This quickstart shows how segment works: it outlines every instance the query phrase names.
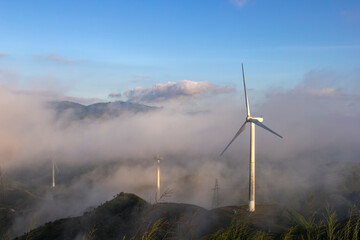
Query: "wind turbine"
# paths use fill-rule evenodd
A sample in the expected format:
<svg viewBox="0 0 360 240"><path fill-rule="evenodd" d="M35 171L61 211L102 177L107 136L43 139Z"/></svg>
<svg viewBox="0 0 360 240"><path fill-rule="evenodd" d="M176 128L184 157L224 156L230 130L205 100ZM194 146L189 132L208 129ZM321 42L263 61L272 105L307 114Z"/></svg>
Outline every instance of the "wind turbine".
<svg viewBox="0 0 360 240"><path fill-rule="evenodd" d="M247 116L245 121L233 138L220 155L221 157L223 154L233 142L245 129L248 123L250 123L250 159L249 182L249 211L254 213L255 209L255 125L259 126L281 138L283 137L263 124L263 117L251 117L250 112L249 103L247 93L245 79L243 63L242 68L243 80L245 96L245 102L246 106Z"/></svg>
<svg viewBox="0 0 360 240"><path fill-rule="evenodd" d="M157 163L157 188L156 197L156 201L160 200L161 195L160 186L160 161L164 159L158 155L155 159L156 159Z"/></svg>
<svg viewBox="0 0 360 240"><path fill-rule="evenodd" d="M58 166L56 164L54 159L52 159L52 188L55 188L56 184L55 183L55 176L56 172L59 172Z"/></svg>
<svg viewBox="0 0 360 240"><path fill-rule="evenodd" d="M55 188L55 162L56 161L52 160L52 188Z"/></svg>

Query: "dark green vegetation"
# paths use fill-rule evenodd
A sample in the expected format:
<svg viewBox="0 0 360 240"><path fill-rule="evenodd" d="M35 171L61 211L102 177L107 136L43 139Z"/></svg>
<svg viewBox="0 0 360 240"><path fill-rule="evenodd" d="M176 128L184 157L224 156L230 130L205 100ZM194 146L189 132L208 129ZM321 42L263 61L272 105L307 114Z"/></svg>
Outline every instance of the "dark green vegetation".
<svg viewBox="0 0 360 240"><path fill-rule="evenodd" d="M160 203L152 205L133 194L120 194L96 208L89 210L81 216L61 219L50 222L29 219L25 219L25 229L33 229L25 234L27 230L15 232L10 232L16 218L23 216L32 211L37 202L43 203L52 199L43 199L46 195L40 191L49 193L49 185L44 185L42 181L48 182L51 177L47 170L50 165L43 167L44 174L39 174L43 168L36 166L37 171L33 173L29 171L8 173L6 179L6 187L2 186L0 201L0 240L8 240L17 233L24 234L16 239L140 239L358 239L359 215L356 209L359 209L360 189L360 171L359 164L348 164L335 173L338 178L337 185L331 189L318 186L312 189L313 194L307 193L307 197L296 199L301 208L296 208L297 212L275 204L258 204L255 213L249 214L246 206L231 206L208 210L194 205L175 203ZM68 182L59 178L65 184L57 189L66 188L69 183L76 182L76 176L86 173L95 169L99 170L98 166L94 165L86 168L62 168ZM63 191L50 191L55 199L62 199L66 197ZM102 166L101 175L106 175L116 165L110 164L111 168ZM37 180L36 175L42 176L45 180ZM35 186L41 185L48 190L46 191ZM39 226L43 222L48 222L34 230L35 225ZM339 202L331 201L339 198ZM90 181L86 186L92 186ZM75 214L65 216L79 216ZM24 181L29 178L33 181ZM348 209L353 209L349 214Z"/></svg>
<svg viewBox="0 0 360 240"><path fill-rule="evenodd" d="M241 207L231 206L208 210L189 204L164 203L150 204L133 194L120 193L114 199L103 204L79 217L62 219L50 222L15 239L19 240L32 239L36 240L49 239L110 239L202 239L206 240L219 239L225 239L229 240L236 239L358 239L360 224L360 216L356 211L349 213L348 219L338 220L335 212L328 207L324 213L313 212L309 208L309 213L305 216L275 205L262 205L258 206L255 213L248 213L245 206Z"/></svg>
<svg viewBox="0 0 360 240"><path fill-rule="evenodd" d="M121 193L112 200L105 203L79 217L56 220L33 230L17 239L74 239L85 234L92 229L96 229L95 233L96 239L117 239L130 238L136 236L140 237L147 233L150 228L156 227L154 234L158 237L167 237L168 238L177 236L186 239L194 238L197 239L202 236L210 234L220 227L225 227L231 222L231 215L225 214L222 216L214 211L210 211L197 206L187 204L165 203L160 203L152 205L135 195Z"/></svg>
<svg viewBox="0 0 360 240"><path fill-rule="evenodd" d="M28 211L30 211L32 207L35 203L37 199L37 197L29 191L13 187L7 187L3 185L0 185L1 190L0 193L0 237L7 235L9 230L14 222L16 216L24 214Z"/></svg>
<svg viewBox="0 0 360 240"><path fill-rule="evenodd" d="M96 225L96 234L99 239L116 239L120 234L125 233L131 234L129 226L136 224L136 219L141 216L141 214L148 205L145 201L132 194L120 194L119 196L91 211L86 213L82 217L77 217L57 220L46 224L17 239L74 239L78 236L82 235Z"/></svg>

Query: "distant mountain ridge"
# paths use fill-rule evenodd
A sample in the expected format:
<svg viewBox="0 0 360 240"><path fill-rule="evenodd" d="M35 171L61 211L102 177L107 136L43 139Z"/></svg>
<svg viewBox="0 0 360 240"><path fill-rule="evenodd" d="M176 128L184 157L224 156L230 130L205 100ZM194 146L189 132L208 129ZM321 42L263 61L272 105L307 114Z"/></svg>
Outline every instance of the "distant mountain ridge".
<svg viewBox="0 0 360 240"><path fill-rule="evenodd" d="M56 111L57 117L61 116L66 115L73 117L77 119L94 118L103 118L101 117L110 118L117 117L124 113L133 113L133 114L146 112L155 110L160 109L157 107L149 106L141 104L129 102L120 101L101 103L96 103L89 105L83 105L75 102L67 101L53 101L48 103L48 106L52 109Z"/></svg>

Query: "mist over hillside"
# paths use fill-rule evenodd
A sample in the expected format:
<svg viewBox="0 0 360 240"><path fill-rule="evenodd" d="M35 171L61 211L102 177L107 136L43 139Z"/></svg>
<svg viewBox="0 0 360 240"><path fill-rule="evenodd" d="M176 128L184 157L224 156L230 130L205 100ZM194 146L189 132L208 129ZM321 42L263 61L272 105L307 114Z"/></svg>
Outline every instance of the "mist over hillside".
<svg viewBox="0 0 360 240"><path fill-rule="evenodd" d="M74 1L66 0L58 1L0 0L0 240L20 239L39 240L106 240L199 239L203 240L264 239L280 240L317 239L346 240L360 238L360 149L360 1L269 1L247 0L185 1ZM145 217L148 209L157 208L162 213L152 215L144 228L132 226ZM195 236L173 234L182 230ZM98 229L95 237L87 235ZM176 225L186 218L185 225Z"/></svg>
<svg viewBox="0 0 360 240"><path fill-rule="evenodd" d="M172 193L167 201L196 204L210 209L215 179L219 180L222 205L241 205L247 203L248 189L249 133L245 131L220 159L219 154L243 122L245 115L242 92L233 92L219 96L203 96L196 99L174 100L154 109L142 105L123 103L109 103L84 106L75 103L63 102L49 108L49 97L35 92L24 92L1 86L0 91L0 129L3 137L0 142L1 164L4 184L31 191L40 198L22 214L16 216L13 228L14 233L22 234L34 217L39 216L38 224L64 217L81 215L87 208L96 206L121 191L135 193L149 202L154 200L155 192L156 166L154 158L158 153L165 158L162 162L162 190L171 189ZM358 143L360 115L358 95L348 94L346 89L327 81L328 75L320 71L306 75L303 82L292 89L287 90L279 89L266 91L265 99L250 101L253 116L262 115L266 125L283 135L285 139L278 139L261 129L256 132L257 143L256 184L257 203L275 203L299 209L303 208L311 193L318 207L323 207L324 202L328 202L345 213L353 204L358 204L359 188L357 171L360 157ZM55 192L57 197L51 198L51 163L53 159L58 167L56 178L57 186ZM110 112L118 106L135 107L135 111ZM249 96L257 96L258 92L249 91Z"/></svg>

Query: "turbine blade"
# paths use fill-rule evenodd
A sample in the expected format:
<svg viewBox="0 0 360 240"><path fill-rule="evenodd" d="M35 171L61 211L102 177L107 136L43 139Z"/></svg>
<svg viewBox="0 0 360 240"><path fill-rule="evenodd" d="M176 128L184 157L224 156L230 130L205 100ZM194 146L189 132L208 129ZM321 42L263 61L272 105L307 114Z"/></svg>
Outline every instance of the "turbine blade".
<svg viewBox="0 0 360 240"><path fill-rule="evenodd" d="M245 97L246 109L247 113L247 117L250 117L250 111L248 98L247 93L245 78L244 69L243 65L242 63L242 67L243 81L244 87Z"/></svg>
<svg viewBox="0 0 360 240"><path fill-rule="evenodd" d="M272 133L281 138L283 138L282 136L277 133L266 126L262 123L255 119L255 120L253 119L249 121L253 122L260 127L265 128L263 129L267 130Z"/></svg>
<svg viewBox="0 0 360 240"><path fill-rule="evenodd" d="M248 123L246 120L241 127L230 142L222 152L220 155L221 157L223 154L228 148L232 143L245 129Z"/></svg>

